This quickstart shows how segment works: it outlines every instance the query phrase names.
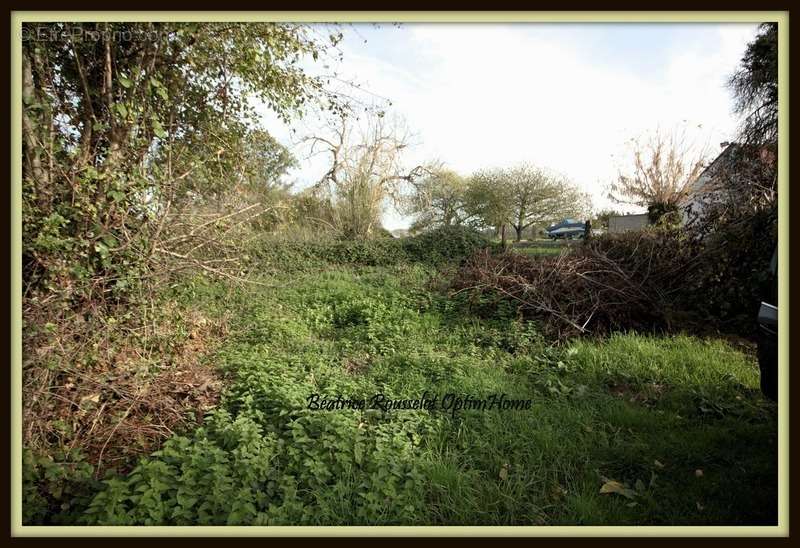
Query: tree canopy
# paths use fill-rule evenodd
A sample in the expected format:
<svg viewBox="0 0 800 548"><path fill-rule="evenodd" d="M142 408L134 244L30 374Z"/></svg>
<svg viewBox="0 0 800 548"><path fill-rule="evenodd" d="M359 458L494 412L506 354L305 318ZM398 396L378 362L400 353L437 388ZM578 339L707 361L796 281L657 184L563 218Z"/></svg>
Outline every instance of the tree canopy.
<svg viewBox="0 0 800 548"><path fill-rule="evenodd" d="M23 41L23 263L25 282L32 287L46 287L84 298L117 294L145 271L158 254L153 238L163 235L164 216L188 200L195 202L204 196L216 196L240 183L270 185L292 163L287 151L259 128L253 100L260 100L285 120L301 112L313 102L333 111L344 107L319 78L308 75L302 62L316 58L342 38L334 32L326 39L313 38L304 26L288 24L168 23L27 23L23 30L30 39Z"/></svg>
<svg viewBox="0 0 800 548"><path fill-rule="evenodd" d="M414 184L413 192L407 199L405 210L408 214L416 216L411 228L414 232L428 227L461 225L474 217L474 213L470 211L466 202L468 180L452 170L444 168L434 169L429 175Z"/></svg>
<svg viewBox="0 0 800 548"><path fill-rule="evenodd" d="M762 23L755 39L749 43L738 69L729 79L729 85L734 95L736 112L744 117L741 132L742 141L747 144L756 145L773 143L777 140L778 122L778 28L777 23Z"/></svg>
<svg viewBox="0 0 800 548"><path fill-rule="evenodd" d="M589 196L564 177L533 165L524 163L511 168L499 168L479 170L470 177L467 187L465 202L465 210L470 212L485 226L497 227L503 232L505 224L514 228L516 241L520 240L524 231L532 226L543 225L568 217L582 217L588 215L591 210L591 202Z"/></svg>

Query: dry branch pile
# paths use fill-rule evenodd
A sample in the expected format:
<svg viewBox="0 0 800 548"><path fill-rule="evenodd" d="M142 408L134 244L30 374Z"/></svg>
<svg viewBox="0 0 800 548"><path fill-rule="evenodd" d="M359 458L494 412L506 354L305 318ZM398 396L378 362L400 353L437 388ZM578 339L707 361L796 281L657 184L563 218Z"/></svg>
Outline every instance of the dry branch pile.
<svg viewBox="0 0 800 548"><path fill-rule="evenodd" d="M162 222L165 226L162 232L160 226L157 234L163 237L154 241L154 251L158 254L150 268L158 274L172 276L177 272L190 271L202 271L212 276L238 282L248 281L243 275L247 244L257 233L251 225L259 219L275 212L278 206L266 206L260 203L255 203L239 207L231 212L219 213L227 208L214 207L206 209L188 210L163 215Z"/></svg>
<svg viewBox="0 0 800 548"><path fill-rule="evenodd" d="M514 253L493 254L486 250L477 253L462 267L451 283L456 294L468 293L472 302L496 303L501 300L511 301L525 317L540 321L549 334L559 339L575 335L607 333L612 330L670 328L686 291L686 278L698 256L691 242L681 242L677 245L669 245L673 240L649 233L595 241L559 256L534 258Z"/></svg>
<svg viewBox="0 0 800 548"><path fill-rule="evenodd" d="M78 450L93 465L98 476L111 467L124 472L139 455L150 453L175 432L197 423L218 400L222 384L213 365L203 357L225 333L225 323L209 321L198 313L171 307L161 307L158 315L138 329L96 318L83 319L77 315L51 332L39 332L32 338L23 359L23 442L26 447L39 451L58 449L67 456ZM175 336L177 325L188 334L179 338ZM43 360L52 367L42 366Z"/></svg>

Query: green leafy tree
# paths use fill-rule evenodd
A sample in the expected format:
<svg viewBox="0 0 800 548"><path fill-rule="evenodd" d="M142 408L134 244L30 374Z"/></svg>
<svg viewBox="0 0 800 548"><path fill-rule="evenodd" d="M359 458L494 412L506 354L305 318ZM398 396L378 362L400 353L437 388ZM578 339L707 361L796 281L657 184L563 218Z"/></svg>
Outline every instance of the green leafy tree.
<svg viewBox="0 0 800 548"><path fill-rule="evenodd" d="M534 225L543 225L568 217L585 218L591 210L591 203L588 195L564 178L553 174L529 164L522 165L503 171L502 179L507 186L512 208L510 223L516 232L515 239L519 243L524 231Z"/></svg>
<svg viewBox="0 0 800 548"><path fill-rule="evenodd" d="M584 217L591 209L590 198L564 178L528 164L522 164L509 169L490 169L479 171L470 179L465 208L470 213L481 219L484 225L497 227L502 239L505 243L505 226L509 224L515 231L515 241L520 241L524 231L534 225L545 224L567 217Z"/></svg>
<svg viewBox="0 0 800 548"><path fill-rule="evenodd" d="M163 262L158 241L173 225L164 221L171 212L204 196L216 194L238 182L256 175L240 173L245 158L252 169L277 169L286 164L286 157L252 163L256 150L283 155L258 132L254 101L264 102L286 120L312 103L322 103L333 110L343 108L334 96L325 92L322 81L305 73L303 60L317 57L342 37L334 33L326 43L312 37L304 26L283 24L175 23L26 23L22 54L23 146L23 275L27 290L52 291L75 304L122 297L133 283Z"/></svg>
<svg viewBox="0 0 800 548"><path fill-rule="evenodd" d="M514 213L513 198L502 170L496 169L483 169L473 174L469 179L465 202L466 210L477 219L475 223L478 227L494 227L499 234L502 245L506 246L506 226L510 221Z"/></svg>
<svg viewBox="0 0 800 548"><path fill-rule="evenodd" d="M406 208L406 212L416 217L412 227L412 231L418 231L425 228L441 226L455 226L463 224L475 216L468 211L466 200L468 187L467 180L454 171L446 169L436 169L428 176L414 184L413 192L409 198Z"/></svg>

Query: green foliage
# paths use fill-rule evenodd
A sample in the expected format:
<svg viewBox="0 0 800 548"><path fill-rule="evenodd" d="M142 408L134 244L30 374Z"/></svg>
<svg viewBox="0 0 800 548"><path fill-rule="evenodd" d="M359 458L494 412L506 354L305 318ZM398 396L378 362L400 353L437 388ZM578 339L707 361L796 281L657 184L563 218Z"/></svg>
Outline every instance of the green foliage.
<svg viewBox="0 0 800 548"><path fill-rule="evenodd" d="M705 252L702 260L691 278L690 294L686 298L693 298L699 314L708 314L714 324L719 324L720 329L747 337L755 337L757 326L755 320L761 303L768 291L772 279L769 269L771 257L777 246L777 207L760 211L738 222L725 223L705 239Z"/></svg>
<svg viewBox="0 0 800 548"><path fill-rule="evenodd" d="M678 227L681 222L681 214L677 205L672 203L655 202L648 206L648 220L651 225L657 225L663 227Z"/></svg>
<svg viewBox="0 0 800 548"><path fill-rule="evenodd" d="M466 227L454 226L445 226L425 232L417 236L399 239L385 238L366 240L342 240L322 239L318 241L282 241L272 237L266 237L258 243L252 253L256 268L266 265L275 269L295 271L302 270L316 270L331 264L339 265L386 266L399 264L408 261L436 265L462 260L479 249L491 246L491 242L475 231Z"/></svg>
<svg viewBox="0 0 800 548"><path fill-rule="evenodd" d="M468 213L472 223L484 227L498 227L506 225L513 227L516 233L516 242L521 240L523 232L536 225L545 225L565 218L585 216L591 209L590 197L562 176L529 164L522 164L508 169L484 169L473 174L466 184L463 192L464 208Z"/></svg>
<svg viewBox="0 0 800 548"><path fill-rule="evenodd" d="M160 451L141 461L132 473L93 486L94 500L73 503L74 514L40 502L47 484L27 483L25 508L31 522L114 524L374 525L407 524L737 524L774 522L775 411L758 393L758 371L751 358L725 343L683 336L660 338L618 334L605 341L581 340L560 348L548 346L536 324L518 320L511 306L486 320L470 316L458 301L426 288L434 271L425 265L396 264L386 267L342 266L337 270L275 275L276 288L254 286L231 293L218 282L191 282L175 294L236 312L228 340L214 357L230 385L221 404L193 434L173 437ZM483 395L497 392L533 400L533 410L522 413L465 411L452 417L448 412L357 410L323 412L306 410L306 398L312 393L364 397L381 392L392 398L417 397L423 392ZM626 484L634 499L599 493L607 478ZM738 480L730 481L730 470L736 466ZM694 476L699 467L706 473L701 481Z"/></svg>
<svg viewBox="0 0 800 548"><path fill-rule="evenodd" d="M777 141L778 121L778 23L761 23L757 36L748 45L739 67L729 80L729 85L735 95L737 113L744 115L741 131L742 142L753 145L773 144Z"/></svg>
<svg viewBox="0 0 800 548"><path fill-rule="evenodd" d="M279 525L347 523L387 524L405 522L421 509L413 491L419 488L420 477L413 460L414 446L402 425L389 428L377 426L368 430L359 429L358 417L345 415L322 416L284 407L281 426L275 429L253 403L247 411L240 411L236 419L224 411L216 412L192 438L175 437L151 458L145 460L124 480L112 480L94 500L86 515L88 523L114 524L239 525Z"/></svg>
<svg viewBox="0 0 800 548"><path fill-rule="evenodd" d="M39 291L59 295L67 306L124 300L150 272L164 264L158 250L165 213L242 185L261 198L291 161L286 151L258 126L252 99L261 99L285 120L318 99L335 110L341 105L322 89L322 81L306 74L301 63L308 55L315 58L342 37L335 34L328 40L316 40L304 26L264 23L233 25L218 23L26 23L25 31L32 39L23 41L23 272L27 295Z"/></svg>
<svg viewBox="0 0 800 548"><path fill-rule="evenodd" d="M373 266L396 264L406 259L403 247L400 242L392 239L368 240L344 240L300 241L283 241L266 236L251 253L255 261L255 269L265 265L274 269L296 271L321 269L330 264L355 264Z"/></svg>
<svg viewBox="0 0 800 548"><path fill-rule="evenodd" d="M420 181L414 184L414 191L405 204L407 213L414 216L415 220L411 228L412 233L442 225L446 226L463 224L472 218L473 212L469 211L466 201L468 188L467 180L451 170L440 169L435 171Z"/></svg>
<svg viewBox="0 0 800 548"><path fill-rule="evenodd" d="M238 524L288 525L301 524L400 524L416 522L423 509L419 441L429 422L426 416L393 417L349 411L332 414L304 410L306 397L312 392L368 395L358 380L344 373L336 350L312 342L315 338L336 332L336 338L350 342L345 348L368 348L372 352L386 351L395 331L398 345L404 329L395 325L400 316L415 317L410 301L394 288L375 288L362 295L346 277L321 276L314 282L286 292L279 309L271 299L245 304L240 333L233 348L220 354L221 366L236 377L226 397L226 408L213 413L191 438L175 437L160 451L142 462L127 478L109 481L87 512L88 523L143 524Z"/></svg>
<svg viewBox="0 0 800 548"><path fill-rule="evenodd" d="M702 196L700 211L689 211L690 218L686 228L691 237L703 242L703 254L695 280L698 287L698 304L724 322L726 329L747 336L754 335L756 314L770 283L769 265L771 257L777 246L778 197L777 178L777 163L774 149L768 146L731 145L717 161L710 183L718 191Z"/></svg>
<svg viewBox="0 0 800 548"><path fill-rule="evenodd" d="M93 467L85 461L80 453L58 451L52 456L37 455L25 448L22 455L23 515L23 524L28 525L40 524L55 525L71 525L80 519L99 487L99 483L93 479Z"/></svg>
<svg viewBox="0 0 800 548"><path fill-rule="evenodd" d="M207 416L204 426L189 436L175 437L127 476L106 480L81 522L95 524L389 525L394 524L714 524L774 523L775 409L758 395L758 372L751 359L725 343L684 336L661 338L619 334L603 342L584 340L559 348L548 347L534 323L517 321L512 309L486 321L464 313L458 302L424 289L433 271L421 266L396 265L281 276L282 287L241 290L233 300L206 287L198 290L238 310L229 341L216 356L231 382L221 408ZM310 411L305 400L311 393L363 397L379 392L394 398L418 396L423 391L483 395L494 392L533 399L533 410L523 413L397 411ZM633 498L599 493L608 478L624 484ZM730 482L729 471L738 465L737 479ZM694 475L697 468L705 470L702 481Z"/></svg>
<svg viewBox="0 0 800 548"><path fill-rule="evenodd" d="M490 241L473 229L461 226L444 226L436 229L424 232L417 236L401 240L410 259L433 264L460 260L470 256L479 249L491 247Z"/></svg>

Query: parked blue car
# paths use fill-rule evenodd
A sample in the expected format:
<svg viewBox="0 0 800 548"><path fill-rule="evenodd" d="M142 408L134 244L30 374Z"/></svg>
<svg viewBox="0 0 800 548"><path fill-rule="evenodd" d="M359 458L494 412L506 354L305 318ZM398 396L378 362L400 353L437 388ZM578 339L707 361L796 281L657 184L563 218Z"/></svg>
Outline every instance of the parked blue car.
<svg viewBox="0 0 800 548"><path fill-rule="evenodd" d="M545 231L550 239L563 239L582 238L585 236L586 228L586 223L572 219L566 219L561 222L550 226Z"/></svg>

